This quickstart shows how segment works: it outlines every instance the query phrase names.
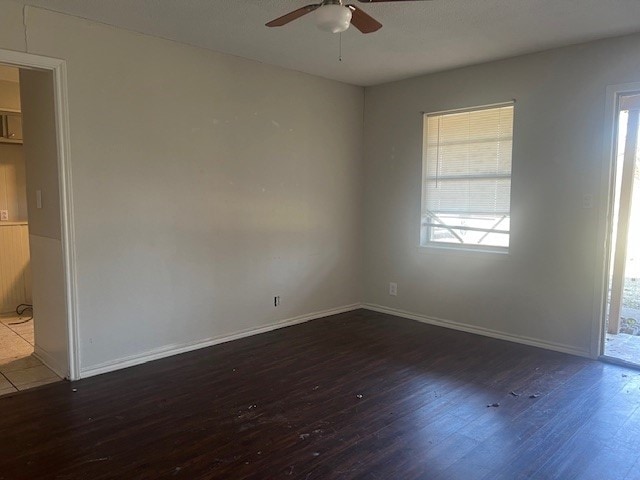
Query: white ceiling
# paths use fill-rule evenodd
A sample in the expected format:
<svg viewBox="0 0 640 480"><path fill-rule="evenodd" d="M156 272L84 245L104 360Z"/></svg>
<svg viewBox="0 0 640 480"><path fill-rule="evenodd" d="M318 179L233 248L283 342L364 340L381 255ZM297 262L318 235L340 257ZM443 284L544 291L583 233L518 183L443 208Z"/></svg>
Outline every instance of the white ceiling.
<svg viewBox="0 0 640 480"><path fill-rule="evenodd" d="M339 63L339 35L322 32L315 27L312 13L284 27L266 28L265 23L294 9L315 2L311 0L19 0L22 2L132 30L358 85L371 85L437 71L595 39L640 31L640 0L442 0L363 4L352 1L384 24L379 32L363 35L352 27L342 35L343 61Z"/></svg>

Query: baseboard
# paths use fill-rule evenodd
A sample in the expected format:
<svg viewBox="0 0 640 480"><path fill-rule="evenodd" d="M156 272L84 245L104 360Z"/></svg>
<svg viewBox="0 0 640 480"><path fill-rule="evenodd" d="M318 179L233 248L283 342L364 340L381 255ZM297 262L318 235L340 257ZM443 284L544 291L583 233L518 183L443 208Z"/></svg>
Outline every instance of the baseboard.
<svg viewBox="0 0 640 480"><path fill-rule="evenodd" d="M475 326L458 322L431 317L424 315L374 304L370 304L364 303L362 308L378 312L418 321L424 323L494 338L541 348L583 357L591 358L591 353L587 350L581 350L569 345L562 344L524 336L515 335L495 330Z"/></svg>
<svg viewBox="0 0 640 480"><path fill-rule="evenodd" d="M62 378L69 378L69 373L65 367L61 366L52 355L43 349L35 345L33 355L39 360L46 366L53 371Z"/></svg>
<svg viewBox="0 0 640 480"><path fill-rule="evenodd" d="M228 335L220 336L189 343L165 346L157 349L92 366L80 370L80 378L85 378L145 363L151 361L235 340L267 332L324 317L355 310L361 308L361 304L358 303L307 314L287 319L268 325L241 331Z"/></svg>

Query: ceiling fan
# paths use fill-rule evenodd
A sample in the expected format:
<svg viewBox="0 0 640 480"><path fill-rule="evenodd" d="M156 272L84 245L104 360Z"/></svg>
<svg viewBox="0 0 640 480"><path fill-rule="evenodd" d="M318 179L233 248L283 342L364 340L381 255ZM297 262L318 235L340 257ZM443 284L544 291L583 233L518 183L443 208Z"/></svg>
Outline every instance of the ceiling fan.
<svg viewBox="0 0 640 480"><path fill-rule="evenodd" d="M347 30L351 23L362 33L371 33L380 29L382 24L356 6L350 4L344 5L342 0L323 0L321 3L308 5L295 10L267 23L266 27L279 27L287 24L311 12L316 11L316 25L321 29L333 33L339 33ZM417 0L356 0L362 3L375 3L409 1L419 1Z"/></svg>

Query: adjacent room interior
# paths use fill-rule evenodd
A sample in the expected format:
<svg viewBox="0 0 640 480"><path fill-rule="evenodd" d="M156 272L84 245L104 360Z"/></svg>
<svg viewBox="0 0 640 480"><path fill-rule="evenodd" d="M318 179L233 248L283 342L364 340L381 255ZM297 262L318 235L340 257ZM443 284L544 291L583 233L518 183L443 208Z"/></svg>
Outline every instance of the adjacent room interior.
<svg viewBox="0 0 640 480"><path fill-rule="evenodd" d="M32 268L30 258L27 198L27 164L24 145L23 120L20 97L20 74L18 68L0 65L0 118L2 127L0 137L0 246L0 336L2 351L0 357L0 395L27 389L60 380L59 376L42 362L35 352L34 306L32 288Z"/></svg>
<svg viewBox="0 0 640 480"><path fill-rule="evenodd" d="M635 0L496 0L489 3L458 0L282 1L0 0L0 478L377 479L640 479L640 93L640 4Z"/></svg>

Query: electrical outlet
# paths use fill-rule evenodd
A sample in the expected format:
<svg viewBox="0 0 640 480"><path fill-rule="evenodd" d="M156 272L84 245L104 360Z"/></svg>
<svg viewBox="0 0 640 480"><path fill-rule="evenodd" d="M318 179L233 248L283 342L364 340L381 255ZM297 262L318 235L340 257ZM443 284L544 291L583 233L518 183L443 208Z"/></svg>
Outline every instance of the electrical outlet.
<svg viewBox="0 0 640 480"><path fill-rule="evenodd" d="M390 283L389 284L389 295L393 296L397 296L397 283L392 282Z"/></svg>
<svg viewBox="0 0 640 480"><path fill-rule="evenodd" d="M9 214L8 210L0 210L0 221L8 221L9 219Z"/></svg>
<svg viewBox="0 0 640 480"><path fill-rule="evenodd" d="M280 296L274 296L274 307L278 307L280 304Z"/></svg>

